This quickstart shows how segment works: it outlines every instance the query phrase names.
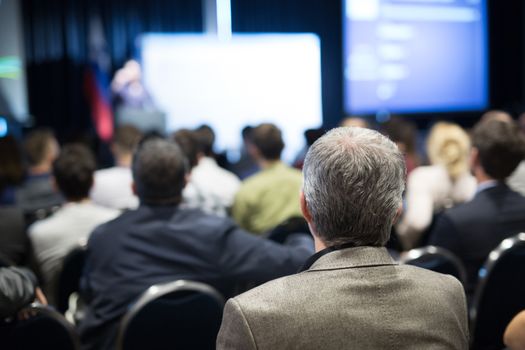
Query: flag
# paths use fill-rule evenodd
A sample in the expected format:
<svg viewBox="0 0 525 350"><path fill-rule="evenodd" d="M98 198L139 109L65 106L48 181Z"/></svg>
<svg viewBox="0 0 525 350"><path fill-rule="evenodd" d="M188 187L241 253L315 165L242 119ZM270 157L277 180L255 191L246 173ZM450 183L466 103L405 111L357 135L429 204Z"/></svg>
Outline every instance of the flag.
<svg viewBox="0 0 525 350"><path fill-rule="evenodd" d="M113 135L113 115L111 107L110 94L109 74L110 70L110 59L105 38L101 19L97 16L93 16L90 20L88 37L89 47L89 63L85 73L85 91L88 102L91 108L91 117L97 133L100 139L106 142L110 141Z"/></svg>

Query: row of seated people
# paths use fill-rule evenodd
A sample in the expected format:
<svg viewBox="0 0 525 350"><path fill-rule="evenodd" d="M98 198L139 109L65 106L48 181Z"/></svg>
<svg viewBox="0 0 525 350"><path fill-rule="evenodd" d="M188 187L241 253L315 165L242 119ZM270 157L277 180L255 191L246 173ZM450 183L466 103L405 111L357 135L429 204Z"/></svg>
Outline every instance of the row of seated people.
<svg viewBox="0 0 525 350"><path fill-rule="evenodd" d="M90 236L88 245L89 257L84 279L84 292L89 303L86 319L81 327L84 338L95 342L94 348L102 348L112 343L114 331L108 324L123 313L129 302L148 286L163 280L167 274L175 274L184 278L198 276L199 269L208 270L208 266L194 257L201 254L216 257L224 266L216 266L215 273L206 271L208 281L227 296L232 296L239 290L233 290L239 281L259 283L292 272L302 264L312 250L304 240L292 241L300 247L286 249L248 235L232 234L236 229L231 220L223 216L203 216L202 212L186 209L192 206L185 195L195 171L205 152L191 144L195 134L185 131L174 135L185 155L172 143L159 139L146 140L135 154L134 162L129 151L130 179L134 179L134 191L141 205L137 209L121 214L115 210L98 208L88 201L95 165L94 159L85 148L78 146L65 147L53 167L55 181L68 203L50 218L33 224L29 230L41 266L51 260L46 254L39 256L39 246L47 247L48 253L60 252L61 256L82 238L86 239L95 226L118 216L115 220L101 226ZM285 166L279 160L283 145L280 133L275 126L264 124L254 130L252 152L264 171L241 184L232 202L232 213L238 224L256 233L264 232L287 217L305 213L312 209L298 206L306 199L296 200L302 184L301 174ZM485 191L503 186L491 180L503 180L523 158L523 140L515 125L507 121L490 121L490 126L482 122L473 132L473 144L477 152L473 160L473 172ZM70 237L63 241L52 235L45 227L55 227L51 231L55 233L69 220L70 227L82 229L82 223L93 218L93 225L77 236L69 230ZM504 160L505 177L494 177L484 157ZM52 269L43 268L45 287L52 288L60 263L60 257ZM313 197L321 192L339 192L322 181L311 189ZM67 214L67 219L60 217L70 207L89 206L84 215ZM326 176L334 176L329 167L321 162L317 167L312 167L312 177L327 170ZM363 244L357 236L352 245L376 245L370 242ZM203 177L208 184L216 180L210 175ZM176 246L186 253L177 255L172 248ZM346 242L335 240L333 246L345 246ZM221 253L211 251L209 244L221 249ZM341 171L353 172L342 164L334 164L343 167ZM265 218L264 208L273 209ZM144 257L155 256L154 264ZM324 153L323 157L331 161L330 154ZM337 223L340 219L332 215L331 219ZM174 239L178 230L182 238ZM217 206L210 206L208 210L213 212ZM177 207L184 208L181 212L173 210ZM37 243L40 236L46 242ZM50 297L56 293L48 289ZM201 248L204 237L207 244ZM356 215L366 216L358 210ZM345 179L345 172L338 174ZM497 170L503 163L497 162ZM102 193L110 193L111 187ZM515 210L523 212L520 206ZM183 266L178 272L176 266ZM305 170L305 189L307 175Z"/></svg>
<svg viewBox="0 0 525 350"><path fill-rule="evenodd" d="M154 249L160 256L172 254L171 261L160 261L144 265L145 269L161 270L163 267L172 274L178 273L174 266L181 265L180 272L183 276L186 269L193 270L194 256L186 256L183 246L201 245L200 259L208 260L208 255L218 258L223 266L214 262L214 272L210 268L208 279L224 279L214 284L225 295L234 295L236 290L246 284L254 285L279 276L295 272L312 252L313 245L309 236L293 239L289 243L298 247L291 249L249 235L234 227L231 219L226 219L226 209L232 206L235 196L237 204L246 200L242 194L244 185L249 186L245 192L251 196L258 190L264 192L265 181L274 177L278 190L281 182L285 192L294 197L283 201L281 210L275 216L267 215L254 233L261 233L283 218L300 213L298 195L302 180L300 172L284 165L279 159L281 150L284 146L279 130L273 125L264 124L254 130L252 139L254 144L260 140L276 139L277 146L267 152L274 152L264 162L264 170L242 185L235 176L217 167L214 160L206 156L206 150L196 142L198 133L182 130L173 135L186 154L180 154L172 143L162 143L145 155L143 180L149 185L157 180L156 188L148 189L153 193L140 201L142 188L136 180L132 190L132 156L141 135L133 127L124 127L118 130L112 148L117 160L116 168L95 172L96 164L93 156L87 148L81 145L66 145L57 156L54 141L46 131L45 136L49 142L42 147L53 160L49 162L48 180L52 179L64 202L60 208L49 217L32 223L27 230L42 278L43 286L51 304L55 304L57 282L64 257L76 246L85 244L95 227L117 217L124 219L132 211L126 211L121 215L123 209L136 210L134 215L145 214L146 203L152 203L153 212L141 233L147 237L155 225L153 221L158 220L159 236L177 205L184 209L199 207L218 216L215 220L202 217L202 212L189 210L172 219L181 225L181 230L199 231L197 235L186 232L180 238L180 254L170 249L162 251L160 242L152 242L153 246L148 248L141 244L139 249ZM126 302L119 302L120 314L124 311L134 295L168 273L158 275L143 271L144 279L118 296ZM149 166L155 155L161 155L165 153L159 164ZM100 341L113 342L111 337L95 337ZM104 321L114 318L113 314L102 316ZM251 207L251 214L264 211ZM131 258L124 253L118 256L124 260ZM91 327L97 327L100 320L92 321ZM257 177L261 178L262 187L257 185ZM249 189L254 178L255 189ZM30 137L42 137L37 132ZM211 229L215 234L207 239ZM46 193L53 192L50 185ZM252 225L250 218L245 225ZM280 174L292 174L288 178ZM116 296L104 295L105 299ZM14 228L5 227L9 232ZM193 249L192 254L200 255ZM203 246L202 241L210 241ZM107 241L103 246L110 247ZM149 280L151 274L155 280Z"/></svg>
<svg viewBox="0 0 525 350"><path fill-rule="evenodd" d="M418 167L408 176L404 215L395 227L395 231L405 250L429 244L445 248L459 257L467 269L466 293L470 299L477 284L479 270L491 251L504 239L525 230L525 199L521 194L513 189L520 190L520 183L524 181L525 175L522 171L523 159L521 144L523 136L518 127L508 114L501 112L490 112L485 115L469 136L460 126L450 123L437 123L431 131L427 143L431 165ZM493 131L482 128L481 123L493 121Z"/></svg>

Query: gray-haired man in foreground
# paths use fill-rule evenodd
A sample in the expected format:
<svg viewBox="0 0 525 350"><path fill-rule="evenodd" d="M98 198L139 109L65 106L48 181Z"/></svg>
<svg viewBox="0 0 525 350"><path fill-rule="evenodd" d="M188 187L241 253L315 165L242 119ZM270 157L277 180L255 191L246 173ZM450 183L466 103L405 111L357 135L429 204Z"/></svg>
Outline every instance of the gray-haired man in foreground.
<svg viewBox="0 0 525 350"><path fill-rule="evenodd" d="M303 272L269 282L228 301L217 343L218 349L468 349L467 310L463 288L455 278L414 267L395 263L384 247L402 202L406 170L402 154L391 141L374 131L358 128L337 128L327 133L311 147L306 157L303 170L304 184L301 200L302 211L313 233L317 252L308 262Z"/></svg>

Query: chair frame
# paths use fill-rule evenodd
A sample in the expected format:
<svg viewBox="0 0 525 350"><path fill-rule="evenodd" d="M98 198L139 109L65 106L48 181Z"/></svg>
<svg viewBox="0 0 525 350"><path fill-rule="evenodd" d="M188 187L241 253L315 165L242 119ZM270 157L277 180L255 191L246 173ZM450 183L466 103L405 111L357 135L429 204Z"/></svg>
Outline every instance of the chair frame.
<svg viewBox="0 0 525 350"><path fill-rule="evenodd" d="M27 311L31 313L41 314L50 318L62 325L71 339L74 350L81 350L80 340L79 336L73 324L72 324L61 314L57 311L50 307L37 302L36 302L29 305L22 310Z"/></svg>
<svg viewBox="0 0 525 350"><path fill-rule="evenodd" d="M123 350L124 340L124 336L129 324L141 309L149 303L170 293L182 291L192 291L206 294L212 297L222 306L225 304L225 299L216 289L206 284L198 282L186 280L178 280L150 286L138 299L125 314L120 323L117 339L117 345L116 349Z"/></svg>
<svg viewBox="0 0 525 350"><path fill-rule="evenodd" d="M399 263L406 264L411 261L418 259L424 255L435 256L443 256L451 261L455 265L458 270L460 282L465 285L467 279L467 275L466 270L462 262L458 257L448 250L440 247L430 245L423 247L419 248L415 248L408 251L406 255L402 256Z"/></svg>
<svg viewBox="0 0 525 350"><path fill-rule="evenodd" d="M517 245L525 245L525 232L522 232L514 236L505 239L493 250L492 250L487 259L478 273L479 280L476 288L473 300L472 305L469 311L469 316L471 323L471 335L475 329L477 318L477 310L489 276L500 258Z"/></svg>

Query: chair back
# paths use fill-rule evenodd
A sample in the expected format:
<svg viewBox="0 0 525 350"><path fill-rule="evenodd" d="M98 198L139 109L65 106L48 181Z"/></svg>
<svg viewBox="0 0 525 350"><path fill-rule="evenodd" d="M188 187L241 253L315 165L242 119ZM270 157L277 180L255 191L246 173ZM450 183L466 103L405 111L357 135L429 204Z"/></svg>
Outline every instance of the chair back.
<svg viewBox="0 0 525 350"><path fill-rule="evenodd" d="M69 303L69 298L72 293L79 292L80 288L80 281L86 257L86 248L82 246L74 249L64 258L62 269L58 277L56 292L56 307L59 312L63 313L68 309Z"/></svg>
<svg viewBox="0 0 525 350"><path fill-rule="evenodd" d="M307 221L302 217L295 216L287 219L272 229L265 233L265 237L270 240L283 244L290 234L301 233L310 234L310 230Z"/></svg>
<svg viewBox="0 0 525 350"><path fill-rule="evenodd" d="M425 246L427 247L418 248L410 250L405 256L401 258L401 262L408 265L416 266L437 272L454 276L463 284L466 282L466 270L460 259L456 257L453 253L443 248L432 246Z"/></svg>
<svg viewBox="0 0 525 350"><path fill-rule="evenodd" d="M50 307L35 303L22 310L23 312L31 315L28 319L19 321L10 326L8 337L2 337L2 348L10 349L13 348L18 350L41 349L66 350L80 350L80 342L79 337L73 325L68 322L61 314Z"/></svg>
<svg viewBox="0 0 525 350"><path fill-rule="evenodd" d="M146 349L150 350L165 349L215 349L216 339L221 323L224 303L224 298L212 287L202 283L182 280L152 286L140 296L123 318L120 325L117 341L117 349L123 350Z"/></svg>
<svg viewBox="0 0 525 350"><path fill-rule="evenodd" d="M503 240L498 247L491 252L487 260L479 272L479 280L470 312L471 322L471 349L479 350L504 348L503 339L504 329L516 314L525 308L525 233L521 233L515 236Z"/></svg>

